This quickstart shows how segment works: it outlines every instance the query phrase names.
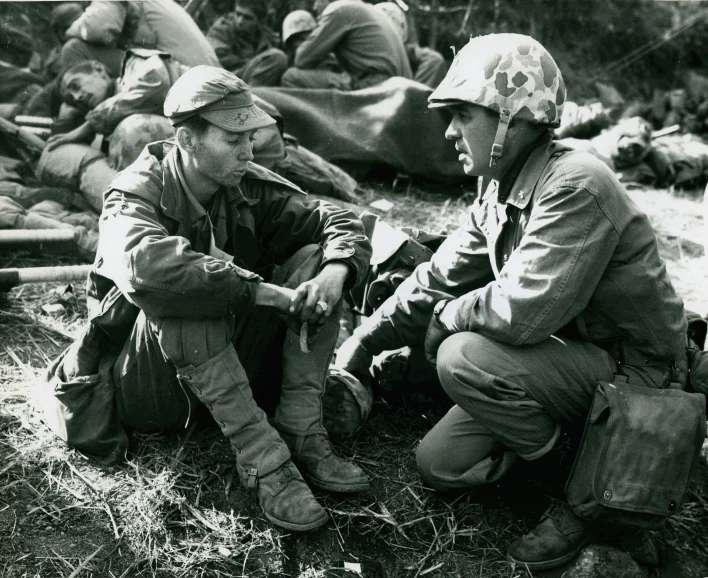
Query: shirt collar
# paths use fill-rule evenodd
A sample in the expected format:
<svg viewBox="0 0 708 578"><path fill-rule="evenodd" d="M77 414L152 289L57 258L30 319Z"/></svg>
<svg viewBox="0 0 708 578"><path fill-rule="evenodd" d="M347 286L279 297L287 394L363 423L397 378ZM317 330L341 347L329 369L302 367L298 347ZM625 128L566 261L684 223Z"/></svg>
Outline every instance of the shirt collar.
<svg viewBox="0 0 708 578"><path fill-rule="evenodd" d="M557 152L557 147L553 140L545 140L537 145L531 152L514 182L507 198L506 203L514 206L522 210L526 208L532 197L542 173L551 157Z"/></svg>

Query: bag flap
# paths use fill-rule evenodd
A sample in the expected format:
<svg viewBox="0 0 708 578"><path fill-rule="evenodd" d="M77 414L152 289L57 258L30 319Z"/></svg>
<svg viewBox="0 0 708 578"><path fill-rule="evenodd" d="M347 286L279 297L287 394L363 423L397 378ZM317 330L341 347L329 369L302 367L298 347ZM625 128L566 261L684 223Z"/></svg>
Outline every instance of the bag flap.
<svg viewBox="0 0 708 578"><path fill-rule="evenodd" d="M606 398L610 413L605 434L603 451L595 473L593 488L595 498L609 508L669 516L680 507L686 490L691 469L699 453L705 434L705 400L703 396L672 389L661 390L622 383L613 383L598 387L598 391Z"/></svg>

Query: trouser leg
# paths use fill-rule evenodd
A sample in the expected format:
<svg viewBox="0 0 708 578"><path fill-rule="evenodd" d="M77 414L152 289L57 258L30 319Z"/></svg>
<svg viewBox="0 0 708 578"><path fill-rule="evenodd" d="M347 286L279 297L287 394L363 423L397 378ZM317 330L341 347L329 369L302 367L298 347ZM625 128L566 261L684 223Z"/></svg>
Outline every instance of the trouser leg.
<svg viewBox="0 0 708 578"><path fill-rule="evenodd" d="M438 354L438 371L443 387L452 400L489 431L497 441L527 460L537 459L549 452L558 438L561 424L583 426L597 382L611 379L616 369L614 361L607 352L589 343L551 338L538 344L519 347L497 342L475 333L465 332L451 336L443 343Z"/></svg>
<svg viewBox="0 0 708 578"><path fill-rule="evenodd" d="M293 328L288 328L283 345L282 389L280 400L275 412L274 422L281 431L297 435L306 435L316 433L326 434L322 421L322 398L325 382L339 332L338 320L341 313L341 302L336 307L318 334L316 340L310 344L310 352L306 353L301 350L299 333ZM291 288L295 288L304 282L314 278L319 273L323 254L319 246L311 245L301 250L276 273L273 280L276 284Z"/></svg>
<svg viewBox="0 0 708 578"><path fill-rule="evenodd" d="M281 79L288 65L288 60L286 55L283 51L276 48L272 48L258 54L249 61L241 71L239 75L243 80L251 86L279 86Z"/></svg>
<svg viewBox="0 0 708 578"><path fill-rule="evenodd" d="M436 88L445 76L447 72L448 66L442 55L433 49L419 48L415 55L418 57L417 67L414 73L413 79L432 88Z"/></svg>
<svg viewBox="0 0 708 578"><path fill-rule="evenodd" d="M323 489L340 492L356 492L368 489L368 478L360 468L336 456L332 451L322 419L322 399L329 367L339 334L340 301L320 330L314 342L309 345L310 353L302 352L299 333L291 327L287 329L283 345L282 390L273 421L291 450L300 468L307 473L312 483ZM311 245L300 250L277 272L273 279L275 283L291 288L315 277L320 271L323 253L319 246Z"/></svg>
<svg viewBox="0 0 708 578"><path fill-rule="evenodd" d="M289 459L289 451L280 437L268 422L264 413L254 402L247 376L231 343L232 324L229 319L197 320L178 318L149 319L141 312L134 326L133 331L114 367L114 380L118 384L116 398L123 424L145 430L158 430L185 426L200 402L206 406L236 451L239 470L244 484L254 485L256 477L264 476L275 470Z"/></svg>
<svg viewBox="0 0 708 578"><path fill-rule="evenodd" d="M501 445L490 432L460 407L456 405L442 418L422 440L416 451L417 467L422 480L433 489L441 490L468 488L496 482L509 470L516 460L516 454Z"/></svg>

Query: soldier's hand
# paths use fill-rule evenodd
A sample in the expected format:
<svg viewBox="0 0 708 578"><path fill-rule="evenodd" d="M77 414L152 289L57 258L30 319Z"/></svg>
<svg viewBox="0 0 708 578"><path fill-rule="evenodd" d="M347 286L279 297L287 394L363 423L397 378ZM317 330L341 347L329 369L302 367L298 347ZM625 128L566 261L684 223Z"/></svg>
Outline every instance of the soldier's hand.
<svg viewBox="0 0 708 578"><path fill-rule="evenodd" d="M436 366L437 353L440 346L445 339L454 333L442 324L437 316L433 316L429 324L425 338L424 349L426 358L432 365Z"/></svg>
<svg viewBox="0 0 708 578"><path fill-rule="evenodd" d="M82 125L67 133L50 137L46 145L46 150L50 151L61 145L79 142L87 142L95 138L95 132L89 123L83 123Z"/></svg>
<svg viewBox="0 0 708 578"><path fill-rule="evenodd" d="M354 375L366 375L373 361L373 356L363 345L357 336L352 336L345 341L339 348L336 353L336 359L333 365Z"/></svg>
<svg viewBox="0 0 708 578"><path fill-rule="evenodd" d="M341 298L344 284L349 273L349 267L342 263L333 262L326 265L317 277L303 283L295 289L295 296L291 302L289 314L298 316L301 322L308 323L312 326L322 325L331 314Z"/></svg>

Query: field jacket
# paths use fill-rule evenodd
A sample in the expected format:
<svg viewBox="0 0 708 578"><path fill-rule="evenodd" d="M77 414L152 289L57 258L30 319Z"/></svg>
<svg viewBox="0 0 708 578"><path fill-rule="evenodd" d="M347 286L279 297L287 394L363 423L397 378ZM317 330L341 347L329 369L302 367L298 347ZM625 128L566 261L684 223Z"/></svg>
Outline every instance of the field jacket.
<svg viewBox="0 0 708 578"><path fill-rule="evenodd" d="M177 60L186 66L206 65L219 66L219 62L213 49L195 22L181 6L172 0L108 1L92 1L83 14L71 25L66 34L68 38L77 38L89 43L106 46L115 46L125 50L133 48L155 49L168 52Z"/></svg>
<svg viewBox="0 0 708 578"><path fill-rule="evenodd" d="M453 331L472 331L504 343L521 346L540 342L555 334L586 339L612 352L619 341L652 365L685 361L686 325L683 304L674 289L658 252L657 239L646 215L635 205L610 169L587 153L573 151L547 140L532 151L505 199L500 197L494 181L474 203L468 221L443 243L430 262L421 264L360 330L364 345L373 353L423 342L435 302L449 298L455 321Z"/></svg>
<svg viewBox="0 0 708 578"><path fill-rule="evenodd" d="M317 26L297 50L294 62L296 67L304 69L315 69L333 52L336 56L343 70L350 74L353 79L361 79L372 73L386 77L400 76L409 79L413 77L405 47L389 18L361 0L337 0L327 6L318 19Z"/></svg>
<svg viewBox="0 0 708 578"><path fill-rule="evenodd" d="M171 142L149 144L135 163L117 175L106 194L99 224L99 246L87 290L89 319L120 343L125 342L140 309L151 317L215 318L242 314L254 305L257 286L275 266L283 263L300 248L309 244L320 244L324 249L323 266L332 261L342 261L350 267L349 287L365 278L371 251L363 226L353 213L323 201L309 201L299 187L252 162L239 186L218 190L224 203L213 221L213 233L204 209L185 193L177 174L178 150ZM211 243L235 257L232 261L209 256Z"/></svg>
<svg viewBox="0 0 708 578"><path fill-rule="evenodd" d="M206 36L214 50L221 64L224 68L235 72L243 70L250 60L259 54L273 47L277 42L276 37L273 32L262 26L256 31L255 38L250 39L240 33L235 22L235 14L231 12L220 17L209 29Z"/></svg>

